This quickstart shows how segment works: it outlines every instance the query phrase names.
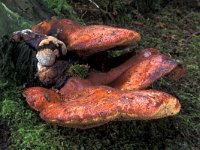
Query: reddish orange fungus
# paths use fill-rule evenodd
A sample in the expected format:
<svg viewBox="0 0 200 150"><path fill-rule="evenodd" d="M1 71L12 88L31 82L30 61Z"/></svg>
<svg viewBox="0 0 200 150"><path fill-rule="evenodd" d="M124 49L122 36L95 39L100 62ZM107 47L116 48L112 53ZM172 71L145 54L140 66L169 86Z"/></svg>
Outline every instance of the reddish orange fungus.
<svg viewBox="0 0 200 150"><path fill-rule="evenodd" d="M32 27L32 30L35 32L43 33L43 34L55 36L56 37L67 45L67 49L70 51L77 51L75 52L82 56L86 56L102 51L118 46L123 46L132 45L139 41L140 37L139 33L135 32L136 31L126 29L113 27L109 26L99 25L81 26L67 19L61 19L57 20L56 19L52 20L46 20Z"/></svg>
<svg viewBox="0 0 200 150"><path fill-rule="evenodd" d="M30 106L34 109L40 112L40 117L50 123L70 127L79 128L83 128L83 129L101 125L111 121L120 120L143 120L156 119L174 115L180 111L180 104L177 98L163 92L155 90L144 90L148 87L156 80L166 75L166 77L176 80L182 77L184 70L183 66L177 62L153 48L138 51L129 59L117 67L113 68L107 72L102 72L90 71L88 76L85 80L78 77L73 77L69 78L63 87L58 91L41 87L31 87L24 90L23 95ZM100 25L82 26L75 23L67 19L63 19L59 20L47 20L40 23L32 28L32 31L53 36L57 38L66 44L67 50L75 52L81 56L86 56L118 46L127 46L135 44L136 42L140 40L140 35L136 32L131 30ZM40 79L44 82L55 82L61 79L68 69L68 64L63 60L57 60L54 65L38 71Z"/></svg>

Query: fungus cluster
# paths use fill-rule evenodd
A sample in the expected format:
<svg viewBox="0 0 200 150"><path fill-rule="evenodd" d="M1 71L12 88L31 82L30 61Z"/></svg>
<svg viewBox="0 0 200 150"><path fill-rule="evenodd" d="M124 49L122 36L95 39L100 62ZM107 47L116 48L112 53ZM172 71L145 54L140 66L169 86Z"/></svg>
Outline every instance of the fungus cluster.
<svg viewBox="0 0 200 150"><path fill-rule="evenodd" d="M184 70L183 66L176 61L165 55L160 53L157 49L153 48L144 49L130 54L129 58L119 65L111 68L107 71L101 71L91 68L86 78L81 78L77 76L68 76L68 71L72 63L69 55L73 54L73 58L80 62L85 62L90 57L98 57L98 54L116 48L123 51L123 50L131 47L140 40L140 34L132 30L101 25L96 25L82 26L68 19L54 19L50 20L46 20L32 27L32 30L27 30L13 33L11 38L15 41L23 40L28 44L35 48L37 53L36 58L38 62L37 74L41 82L45 85L62 85L56 90L53 88L49 89L44 87L31 87L27 88L23 91L23 95L26 99L27 103L35 110L40 112L41 118L50 123L69 127L80 128L89 128L101 125L111 121L122 120L145 120L156 119L174 115L180 111L180 104L177 98L163 92L151 89L146 89L156 80L164 76L173 80L177 80L182 77Z"/></svg>

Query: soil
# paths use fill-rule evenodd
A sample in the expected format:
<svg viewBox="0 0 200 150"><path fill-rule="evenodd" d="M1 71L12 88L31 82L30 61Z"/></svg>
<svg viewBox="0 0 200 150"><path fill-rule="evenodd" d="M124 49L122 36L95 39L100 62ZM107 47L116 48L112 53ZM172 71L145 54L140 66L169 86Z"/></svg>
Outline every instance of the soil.
<svg viewBox="0 0 200 150"><path fill-rule="evenodd" d="M4 150L8 149L8 147L10 144L10 138L9 140L10 134L10 130L6 123L4 122L0 122L0 149Z"/></svg>

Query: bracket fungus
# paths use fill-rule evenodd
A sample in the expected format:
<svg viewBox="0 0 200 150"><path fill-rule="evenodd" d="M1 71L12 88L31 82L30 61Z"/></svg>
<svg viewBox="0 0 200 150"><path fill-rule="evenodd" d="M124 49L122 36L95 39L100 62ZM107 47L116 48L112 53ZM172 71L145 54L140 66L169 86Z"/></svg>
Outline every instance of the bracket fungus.
<svg viewBox="0 0 200 150"><path fill-rule="evenodd" d="M85 129L101 125L111 121L124 120L145 120L156 119L174 115L180 111L180 104L178 99L166 93L151 89L146 89L156 80L164 76L174 80L181 78L184 73L184 69L182 65L176 61L165 55L160 53L157 49L153 48L144 49L131 54L132 56L118 66L111 68L106 72L94 70L95 68L91 69L85 79L75 76L71 76L66 81L66 76L70 66L69 59L66 59L70 52L77 54L78 60L87 60L88 56L111 49L115 47L128 47L133 45L140 40L140 34L132 30L113 27L100 25L81 26L68 19L63 19L57 20L46 20L32 27L32 31L24 32L26 31L13 33L11 38L15 41L21 39L36 49L37 53L36 57L38 61L38 68L37 73L41 82L45 84L55 84L61 82L65 84L57 90L43 87L31 87L27 88L23 91L23 95L26 99L27 103L35 110L40 112L41 118L50 123L70 127Z"/></svg>
<svg viewBox="0 0 200 150"><path fill-rule="evenodd" d="M119 46L125 46L132 45L139 41L141 39L140 34L132 30L107 26L103 25L96 25L82 26L77 24L70 20L66 19L53 19L49 20L46 20L32 27L32 31L37 32L35 33L40 33L53 36L64 42L67 46L68 51L74 51L81 56L87 56L98 52L103 51Z"/></svg>

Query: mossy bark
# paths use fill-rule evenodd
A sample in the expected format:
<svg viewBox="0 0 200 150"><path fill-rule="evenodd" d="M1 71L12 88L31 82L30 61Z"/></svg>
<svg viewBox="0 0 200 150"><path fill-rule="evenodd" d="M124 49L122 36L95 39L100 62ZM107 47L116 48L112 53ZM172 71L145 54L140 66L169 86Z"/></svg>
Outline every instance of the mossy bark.
<svg viewBox="0 0 200 150"><path fill-rule="evenodd" d="M42 2L41 0L0 0L3 3L11 10L16 13L17 13L22 17L28 20L33 21L40 21L40 20L48 18L52 16L53 15L53 11L52 11L45 6Z"/></svg>
<svg viewBox="0 0 200 150"><path fill-rule="evenodd" d="M32 25L39 21L49 17L52 16L53 12L47 11L49 10L39 2L36 0L29 0L31 1L25 0L18 0L20 1L14 0L1 0L0 3L0 36L7 34L9 34L17 30L25 29L26 28L31 28Z"/></svg>
<svg viewBox="0 0 200 150"><path fill-rule="evenodd" d="M75 11L73 9L67 2L68 1L62 1L56 0L58 1L38 0L0 0L0 37L5 34L9 34L17 30L23 30L21 29L31 28L32 25L45 19L51 18L53 16L63 17L72 19L76 21L80 22L80 20L77 15Z"/></svg>

